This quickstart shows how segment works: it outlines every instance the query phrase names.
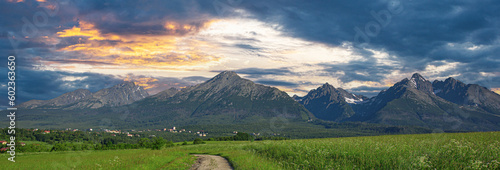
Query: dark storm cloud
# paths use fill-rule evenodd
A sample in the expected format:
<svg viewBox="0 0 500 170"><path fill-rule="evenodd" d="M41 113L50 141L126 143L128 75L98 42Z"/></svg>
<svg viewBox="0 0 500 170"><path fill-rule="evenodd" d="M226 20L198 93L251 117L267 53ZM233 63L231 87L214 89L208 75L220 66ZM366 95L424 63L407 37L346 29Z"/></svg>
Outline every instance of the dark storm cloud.
<svg viewBox="0 0 500 170"><path fill-rule="evenodd" d="M398 57L404 68L410 71L416 71L423 70L428 63L438 60L455 61L470 64L469 67L482 70L483 68L474 64L478 60L488 60L488 58L498 58L494 51L499 51L500 17L497 13L500 9L500 2L492 0L486 1L456 1L452 0L438 1L381 0L375 1L307 1L297 0L265 1L244 1L241 7L251 12L256 18L271 23L280 24L277 28L292 36L312 41L338 46L344 43L351 43L360 50L362 47L386 51L390 54ZM467 53L460 44L470 43L474 45L484 45L490 47ZM354 40L357 33L354 28L359 28L364 36L368 38L368 43L363 39ZM489 65L500 67L500 63L495 62ZM449 47L450 43L457 46Z"/></svg>
<svg viewBox="0 0 500 170"><path fill-rule="evenodd" d="M193 26L194 32L204 27L204 24L212 19L217 17L217 13L211 1L201 0L175 0L163 1L159 0L146 2L133 0L109 0L105 1L99 0L91 1L73 1L79 12L79 17L94 24L100 30L104 33L129 34L146 34L150 35L163 34L169 34L182 35L188 33L181 30L169 31L164 27L166 21L175 22L183 25L185 24Z"/></svg>
<svg viewBox="0 0 500 170"><path fill-rule="evenodd" d="M57 1L53 0L48 0L45 2L38 2L34 0L27 0L18 3L14 2L0 1L1 10L0 11L0 25L1 39L9 37L15 37L20 46L12 46L9 41L0 41L1 50L17 50L35 47L41 47L50 48L42 42L44 41L36 41L36 38L47 36L53 36L56 32L71 28L75 26L79 26L79 21L84 21L92 24L102 33L112 33L122 35L183 35L198 31L206 26L207 22L219 17L217 10L213 5L213 1L198 0L194 0L146 1L148 2L129 0L125 1L111 0L107 1L97 0L61 0ZM74 44L82 37L71 37L74 39L66 38L58 45L59 48ZM170 30L164 27L167 22L173 23L177 28ZM187 25L190 29L182 29ZM57 7L55 10L50 7Z"/></svg>
<svg viewBox="0 0 500 170"><path fill-rule="evenodd" d="M353 81L365 81L382 82L386 76L394 70L398 69L391 66L381 65L377 65L373 58L366 61L351 61L347 63L334 64L326 63L318 64L319 67L322 67L326 74L325 76L339 77L342 82L347 83ZM345 73L337 76L337 72L342 72Z"/></svg>

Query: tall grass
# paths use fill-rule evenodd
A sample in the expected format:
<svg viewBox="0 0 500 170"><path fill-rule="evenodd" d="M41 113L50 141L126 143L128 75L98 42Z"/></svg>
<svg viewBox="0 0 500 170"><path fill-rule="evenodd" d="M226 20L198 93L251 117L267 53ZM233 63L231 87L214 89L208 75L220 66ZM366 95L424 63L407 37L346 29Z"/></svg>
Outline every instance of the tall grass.
<svg viewBox="0 0 500 170"><path fill-rule="evenodd" d="M414 135L401 135L366 137L336 138L324 139L293 140L289 141L268 141L253 145L248 145L245 149L274 160L281 166L287 169L351 169L355 168L372 169L450 169L448 168L457 169L500 169L500 132L487 132L484 133L436 134Z"/></svg>
<svg viewBox="0 0 500 170"><path fill-rule="evenodd" d="M193 156L174 148L167 150L149 150L143 149L121 150L93 151L77 151L59 152L25 153L16 155L16 162L14 163L7 161L7 154L3 154L1 157L2 169L159 169L163 168L188 169L192 165L195 160L194 156Z"/></svg>

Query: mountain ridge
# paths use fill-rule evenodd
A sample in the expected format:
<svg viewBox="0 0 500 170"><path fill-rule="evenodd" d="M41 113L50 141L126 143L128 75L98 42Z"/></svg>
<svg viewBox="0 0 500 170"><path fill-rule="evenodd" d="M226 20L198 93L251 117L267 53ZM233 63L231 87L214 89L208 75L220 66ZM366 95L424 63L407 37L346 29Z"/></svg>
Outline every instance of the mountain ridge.
<svg viewBox="0 0 500 170"><path fill-rule="evenodd" d="M489 112L487 106L491 110L498 111L498 106L500 102L492 102L491 98L497 99L498 94L493 94L489 89L476 85L460 85L460 87L468 87L458 90L462 93L467 94L462 96L469 97L467 101L473 102L464 103L449 101L441 97L439 91L435 91L433 85L437 87L441 81L435 81L432 83L416 72L409 79L405 78L387 89L382 91L377 95L361 103L348 105L352 108L353 112L347 112L349 116L338 116L334 119L326 118L337 122L352 121L359 121L373 123L378 123L392 125L412 125L431 128L448 129L475 130L479 130L500 129L500 117L494 112ZM347 106L338 101L337 109L329 109L329 113L324 113L325 105L305 103L301 102L307 105L313 105L313 108L307 107L313 114L318 115L326 114L335 115L345 115ZM312 89L310 93L315 91L318 89ZM471 91L476 92L472 96ZM301 101L306 99L302 96ZM321 116L316 116L319 118L325 118ZM453 79L446 79L450 81Z"/></svg>
<svg viewBox="0 0 500 170"><path fill-rule="evenodd" d="M80 109L89 108L112 107L126 105L142 99L150 95L141 86L137 86L134 82L125 81L125 82L115 85L109 88L105 88L93 93L86 89L78 89L74 91L66 93L53 99L47 100L31 100L27 102L21 104L16 107L27 109L43 108L58 109Z"/></svg>
<svg viewBox="0 0 500 170"><path fill-rule="evenodd" d="M231 71L223 71L205 82L192 86L180 89L171 88L150 96L141 87L129 82L124 83L89 94L84 90L76 90L47 101L33 100L22 104L26 105L24 109L34 109L33 116L37 117L36 109L52 109L51 113L66 110L79 109L78 114L83 119L93 120L95 115L118 117L123 117L122 121L131 122L147 122L152 126L162 125L225 124L236 124L256 122L264 122L276 119L284 119L296 122L307 122L314 119L319 119L338 122L364 122L399 126L404 125L451 130L470 130L475 131L500 130L500 115L494 111L498 111L498 94L478 85L467 85L450 77L444 81L437 81L431 82L418 73L413 74L410 78L405 78L371 98L353 94L341 88L336 88L326 83L317 88L312 90L304 97L295 96L291 97L286 93L276 88L255 83ZM449 98L458 98L455 102Z"/></svg>

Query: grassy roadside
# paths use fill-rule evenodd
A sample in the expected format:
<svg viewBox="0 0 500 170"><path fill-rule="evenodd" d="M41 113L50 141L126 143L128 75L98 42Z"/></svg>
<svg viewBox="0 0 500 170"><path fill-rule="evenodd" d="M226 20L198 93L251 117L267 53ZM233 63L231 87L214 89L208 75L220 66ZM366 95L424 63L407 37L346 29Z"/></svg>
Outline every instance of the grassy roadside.
<svg viewBox="0 0 500 170"><path fill-rule="evenodd" d="M18 154L14 164L7 161L7 153L0 156L3 169L118 169L189 169L196 159L192 154L204 154L219 155L227 158L235 169L351 169L355 168L372 169L494 169L500 169L500 132L481 132L479 133L463 133L408 135L397 135L362 137L312 139L277 141L222 141L196 145L189 144L177 146L160 150L145 150L147 149L67 152L34 153Z"/></svg>
<svg viewBox="0 0 500 170"><path fill-rule="evenodd" d="M188 154L187 153L176 148L169 148L171 149L155 150L142 149L120 150L92 151L82 151L52 152L30 153L20 153L16 154L16 162L14 163L7 161L8 155L3 153L0 157L2 165L2 169L160 169L164 167L167 167L179 169L188 169L195 160L195 157Z"/></svg>

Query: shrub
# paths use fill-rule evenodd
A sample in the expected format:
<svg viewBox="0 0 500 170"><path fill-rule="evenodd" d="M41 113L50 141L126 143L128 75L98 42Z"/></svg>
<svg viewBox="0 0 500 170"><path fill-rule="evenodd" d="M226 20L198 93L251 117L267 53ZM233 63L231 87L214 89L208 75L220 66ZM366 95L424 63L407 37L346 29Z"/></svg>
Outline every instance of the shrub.
<svg viewBox="0 0 500 170"><path fill-rule="evenodd" d="M196 138L193 142L193 144L205 144L205 143L202 139L198 138Z"/></svg>

